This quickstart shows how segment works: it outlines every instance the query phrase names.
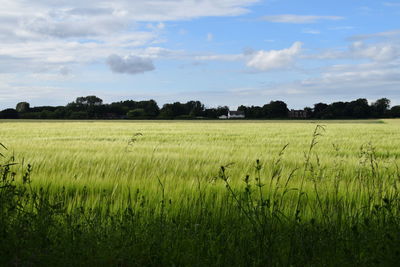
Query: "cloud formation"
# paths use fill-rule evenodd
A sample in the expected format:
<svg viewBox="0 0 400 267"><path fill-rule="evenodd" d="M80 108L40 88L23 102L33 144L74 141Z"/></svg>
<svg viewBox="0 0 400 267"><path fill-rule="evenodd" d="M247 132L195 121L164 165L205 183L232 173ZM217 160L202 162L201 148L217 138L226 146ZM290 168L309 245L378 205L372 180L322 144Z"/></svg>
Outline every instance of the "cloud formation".
<svg viewBox="0 0 400 267"><path fill-rule="evenodd" d="M120 73L135 74L142 73L154 70L155 68L153 63L151 59L134 56L129 56L124 58L117 55L110 55L107 60L107 63L112 71L115 73Z"/></svg>
<svg viewBox="0 0 400 267"><path fill-rule="evenodd" d="M399 37L400 35L400 30L393 30L391 31L380 32L376 33L368 34L354 35L349 38L349 40L354 41L362 41L370 39L376 39L389 38Z"/></svg>
<svg viewBox="0 0 400 267"><path fill-rule="evenodd" d="M231 16L244 14L249 12L248 7L259 0L170 0L166 1L158 0L135 1L117 0L113 1L103 0L60 0L56 1L46 0L27 1L23 0L2 0L0 12L0 57L7 57L7 63L0 60L0 71L41 71L47 69L54 70L64 66L75 64L82 65L90 63L103 61L111 54L134 54L140 46L150 47L165 41L162 34L166 27L165 21L187 20L197 18L213 16ZM146 23L149 27L141 27ZM140 52L136 56L141 56Z"/></svg>
<svg viewBox="0 0 400 267"><path fill-rule="evenodd" d="M246 66L254 70L261 71L268 71L279 70L288 68L292 67L295 63L296 59L300 56L302 49L302 42L296 42L290 47L285 49L279 50L259 50L247 49L240 54L223 54L201 55L196 56L193 58L197 61L226 61L231 62L236 61L240 62L240 61L244 62Z"/></svg>
<svg viewBox="0 0 400 267"><path fill-rule="evenodd" d="M275 2L258 0L148 0L142 1L110 0L0 0L0 101L20 102L19 96L40 100L49 95L70 101L69 95L107 93L106 89L102 92L98 89L89 93L89 89L83 89L89 82L96 83L101 79L106 87L108 81L113 87L122 87L116 96L116 91L108 92L118 100L124 93L131 97L132 91L125 91L123 81L131 77L117 77L111 73L139 74L154 71L156 62L162 59L164 63L156 73L161 80L167 77L171 79L170 88L159 81L143 79L137 88L165 88L164 92L150 92L156 95L164 94L169 100L190 95L189 91L199 89L198 97L204 97L204 102L220 104L229 101L241 102L245 94L250 104L262 98L288 96L311 98L311 96L348 95L353 91L361 95L369 95L390 92L394 95L398 94L400 71L400 31L395 17L388 13L393 30L371 34L369 25L357 20L356 16L347 18L345 27L341 16L325 16L318 14L300 15L306 4L293 6L293 14L274 13L255 20L250 16L243 19L247 21L233 30L231 18L214 28L215 19L192 23L194 19L221 16L236 16L248 13L253 4L265 2L255 7L264 7L266 2ZM376 28L386 29L388 24L381 15L374 17L370 14ZM262 29L261 21L289 24ZM214 94L207 100L203 94L206 90L220 92L218 100ZM382 10L390 10L382 5L393 7L398 5L395 1L381 2ZM228 92L229 85L250 89ZM345 39L344 30L361 33ZM283 73L264 74L264 72L289 71L293 74L289 77ZM214 61L218 64L202 64L202 68L191 68L205 61ZM319 28L311 23L330 22L326 27ZM305 34L322 34L318 39ZM88 68L102 64L108 68ZM243 47L255 46L256 50L249 48L242 52ZM219 42L206 42L214 39L214 33ZM305 43L295 42L299 37ZM283 35L280 29L288 30ZM183 92L176 93L181 86ZM143 97L144 91L136 96ZM178 69L183 65L190 67Z"/></svg>
<svg viewBox="0 0 400 267"><path fill-rule="evenodd" d="M271 15L263 16L261 19L265 21L276 23L281 23L302 24L308 24L315 23L322 20L335 20L333 21L345 19L343 17L337 16L326 16L306 15L282 14L283 15Z"/></svg>
<svg viewBox="0 0 400 267"><path fill-rule="evenodd" d="M285 68L292 66L296 57L300 54L302 46L302 42L295 42L290 48L279 50L274 50L266 51L262 50L258 51L251 55L246 64L249 67L257 69L263 71L267 71Z"/></svg>
<svg viewBox="0 0 400 267"><path fill-rule="evenodd" d="M350 48L350 53L353 57L358 58L365 58L380 62L388 62L394 60L400 56L400 46L392 43L366 44L362 42L354 42Z"/></svg>
<svg viewBox="0 0 400 267"><path fill-rule="evenodd" d="M372 62L390 63L391 62L400 59L400 45L396 42L386 41L388 42L368 43L360 41L356 41L351 43L346 50L335 50L333 49L318 53L314 54L303 55L302 58L307 59L317 59L321 60L330 59L340 59L363 60L368 60Z"/></svg>

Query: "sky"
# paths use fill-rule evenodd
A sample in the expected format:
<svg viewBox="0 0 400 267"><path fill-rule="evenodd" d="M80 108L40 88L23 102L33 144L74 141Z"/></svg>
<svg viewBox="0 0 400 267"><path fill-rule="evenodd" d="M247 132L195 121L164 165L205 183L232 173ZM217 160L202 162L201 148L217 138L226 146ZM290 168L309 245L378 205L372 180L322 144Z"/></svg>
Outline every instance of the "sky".
<svg viewBox="0 0 400 267"><path fill-rule="evenodd" d="M0 0L0 109L15 107L16 103L27 100L32 106L47 105L65 105L80 96L95 95L103 99L105 103L123 100L155 100L160 104L181 101L200 100L208 107L227 105L233 109L240 105L263 105L273 100L284 100L290 108L302 108L320 102L348 101L366 97L371 103L382 96L392 100L392 105L400 105L400 0L341 0L331 1L307 0L129 0Z"/></svg>

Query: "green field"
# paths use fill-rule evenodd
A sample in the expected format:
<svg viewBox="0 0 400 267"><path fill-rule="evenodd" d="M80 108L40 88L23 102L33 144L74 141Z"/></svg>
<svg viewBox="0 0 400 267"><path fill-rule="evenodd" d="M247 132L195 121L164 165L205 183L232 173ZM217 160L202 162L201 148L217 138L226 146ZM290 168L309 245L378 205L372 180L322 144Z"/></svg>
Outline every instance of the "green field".
<svg viewBox="0 0 400 267"><path fill-rule="evenodd" d="M399 260L400 228L399 215L400 207L399 190L400 120L366 120L362 121L113 121L0 121L0 142L9 149L0 151L5 156L2 161L3 185L0 194L3 203L12 203L2 207L1 229L4 233L0 262L7 265L17 261L23 265L84 265L90 261L103 265L129 266L134 265L171 266L204 265L271 266L337 265L393 265ZM29 182L23 184L22 179L29 163L32 167ZM6 168L6 162L19 163ZM15 182L6 182L13 177L15 171Z"/></svg>

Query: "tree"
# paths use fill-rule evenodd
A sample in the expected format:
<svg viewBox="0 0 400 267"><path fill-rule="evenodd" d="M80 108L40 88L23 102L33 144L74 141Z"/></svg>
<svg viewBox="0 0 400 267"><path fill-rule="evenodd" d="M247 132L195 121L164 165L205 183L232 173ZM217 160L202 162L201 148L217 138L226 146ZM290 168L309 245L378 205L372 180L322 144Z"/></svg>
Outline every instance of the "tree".
<svg viewBox="0 0 400 267"><path fill-rule="evenodd" d="M205 108L203 104L199 101L190 101L185 104L186 108L187 111L186 111L189 116L193 117L202 116L204 112Z"/></svg>
<svg viewBox="0 0 400 267"><path fill-rule="evenodd" d="M208 118L217 118L217 110L215 108L211 108L209 109L205 109L204 114L205 117Z"/></svg>
<svg viewBox="0 0 400 267"><path fill-rule="evenodd" d="M367 99L361 98L358 99L354 101L352 101L346 105L346 109L351 112L351 117L354 118L367 118L369 117L371 113L371 109L368 103Z"/></svg>
<svg viewBox="0 0 400 267"><path fill-rule="evenodd" d="M155 117L159 115L160 111L160 109L156 101L152 100L146 101L142 101L143 105L143 109L145 110L146 116Z"/></svg>
<svg viewBox="0 0 400 267"><path fill-rule="evenodd" d="M251 106L249 110L249 114L250 113L248 118L264 118L265 116L265 112L263 108L264 107L256 106ZM245 113L246 117L248 116Z"/></svg>
<svg viewBox="0 0 400 267"><path fill-rule="evenodd" d="M265 115L264 111L262 107L256 106L247 107L243 105L240 105L237 110L245 113L245 117L248 118L252 118L254 119L261 118L265 117Z"/></svg>
<svg viewBox="0 0 400 267"><path fill-rule="evenodd" d="M76 99L75 103L79 105L88 106L97 106L102 105L103 101L103 100L96 96L92 95L93 96L80 97L76 98Z"/></svg>
<svg viewBox="0 0 400 267"><path fill-rule="evenodd" d="M227 106L218 106L216 110L217 117L219 117L223 115L227 116L229 111L229 107Z"/></svg>
<svg viewBox="0 0 400 267"><path fill-rule="evenodd" d="M313 117L317 118L321 118L322 117L324 112L328 107L328 105L324 103L316 103L318 104L314 104L313 115Z"/></svg>
<svg viewBox="0 0 400 267"><path fill-rule="evenodd" d="M287 118L289 109L288 111L287 105L285 102L281 101L271 101L270 103L263 106L263 110L266 117L269 118Z"/></svg>
<svg viewBox="0 0 400 267"><path fill-rule="evenodd" d="M176 116L174 112L173 104L164 104L161 110L160 111L160 117L163 118L170 119Z"/></svg>
<svg viewBox="0 0 400 267"><path fill-rule="evenodd" d="M185 114L186 110L186 105L179 102L175 102L171 104L164 104L163 107L160 112L160 116L166 118L172 118L184 115L186 115L188 114Z"/></svg>
<svg viewBox="0 0 400 267"><path fill-rule="evenodd" d="M345 113L346 103L344 102L335 102L330 105L329 105L328 109L330 114L331 114L332 118L341 118L345 117Z"/></svg>
<svg viewBox="0 0 400 267"><path fill-rule="evenodd" d="M398 106L393 106L390 111L390 113L391 117L398 118L400 118L400 105L396 105Z"/></svg>
<svg viewBox="0 0 400 267"><path fill-rule="evenodd" d="M16 106L16 107L17 112L21 112L20 113L29 111L30 105L28 102L19 102Z"/></svg>
<svg viewBox="0 0 400 267"><path fill-rule="evenodd" d="M377 117L384 117L387 113L390 107L390 100L386 98L382 98L380 99L379 99L375 102L372 105L374 113Z"/></svg>

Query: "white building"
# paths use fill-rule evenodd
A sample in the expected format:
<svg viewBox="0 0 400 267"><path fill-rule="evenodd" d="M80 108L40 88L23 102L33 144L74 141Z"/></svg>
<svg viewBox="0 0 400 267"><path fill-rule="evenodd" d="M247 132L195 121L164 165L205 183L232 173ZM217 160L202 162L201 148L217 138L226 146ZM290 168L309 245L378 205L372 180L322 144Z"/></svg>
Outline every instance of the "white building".
<svg viewBox="0 0 400 267"><path fill-rule="evenodd" d="M245 117L245 113L241 111L229 111L228 114L228 119L244 119Z"/></svg>

